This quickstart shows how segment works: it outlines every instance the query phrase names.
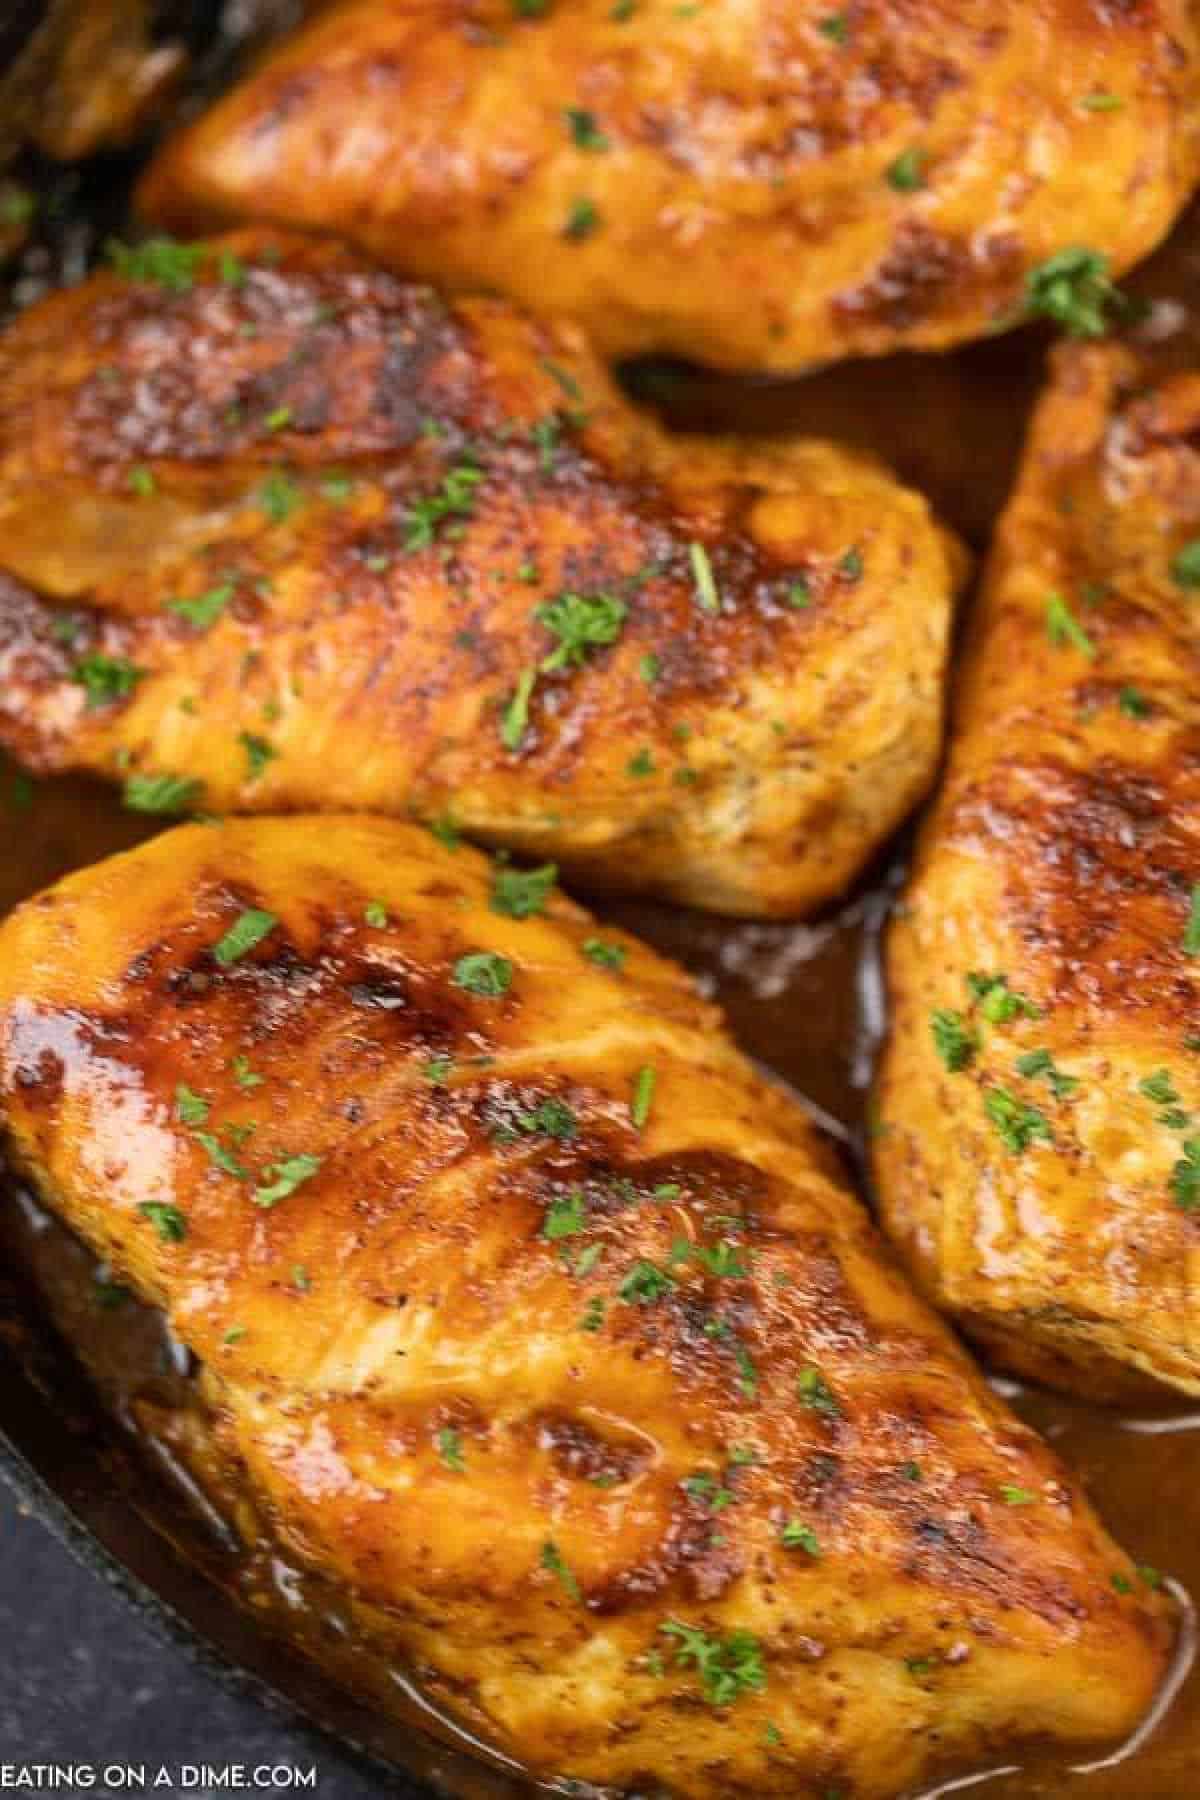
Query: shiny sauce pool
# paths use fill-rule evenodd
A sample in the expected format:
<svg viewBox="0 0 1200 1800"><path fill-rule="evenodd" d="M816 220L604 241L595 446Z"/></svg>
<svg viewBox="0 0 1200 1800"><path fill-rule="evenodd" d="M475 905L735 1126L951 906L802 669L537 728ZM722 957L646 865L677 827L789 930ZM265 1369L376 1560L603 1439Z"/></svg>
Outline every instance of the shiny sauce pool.
<svg viewBox="0 0 1200 1800"><path fill-rule="evenodd" d="M32 1303L30 1325L0 1314L0 1332L19 1354L36 1354L40 1319L49 1318L82 1364L111 1424L114 1463L152 1461L174 1486L178 1511L133 1501L141 1517L235 1604L379 1709L463 1748L463 1734L431 1712L408 1674L361 1640L334 1593L276 1552L235 1494L216 1507L190 1476L189 1407L193 1371L156 1316L122 1293L69 1234L15 1189L0 1194L0 1263ZM1082 1475L1110 1529L1137 1561L1162 1570L1181 1606L1180 1650L1155 1715L1132 1741L1071 1765L1036 1753L930 1790L931 1796L967 1790L995 1800L1194 1800L1200 1792L1200 1668L1194 1665L1192 1595L1200 1596L1200 1403L1168 1402L1136 1412L1101 1409L1004 1381L1000 1389ZM734 922L645 904L606 905L603 910L683 962L722 1005L742 1046L816 1113L861 1181L865 1135L888 1126L871 1115L870 1083L886 1015L877 955L881 929L903 875L904 844L843 906L818 920L796 924ZM794 383L752 384L652 367L633 376L634 388L688 428L799 429L847 438L883 453L976 547L982 546L1011 479L1026 413L1040 376L1042 344L1025 332L957 355L858 365ZM140 840L148 827L95 785L67 780L32 785L0 762L0 816L7 847L0 865L0 914L59 875ZM1200 322L1181 297L1200 292L1200 212L1195 209L1134 283L1151 304L1143 330L1167 362L1200 366ZM442 1771L448 1790L471 1798L532 1791L469 1742L485 1762L477 1778L461 1763ZM94 1479L108 1481L112 1469L102 1460Z"/></svg>

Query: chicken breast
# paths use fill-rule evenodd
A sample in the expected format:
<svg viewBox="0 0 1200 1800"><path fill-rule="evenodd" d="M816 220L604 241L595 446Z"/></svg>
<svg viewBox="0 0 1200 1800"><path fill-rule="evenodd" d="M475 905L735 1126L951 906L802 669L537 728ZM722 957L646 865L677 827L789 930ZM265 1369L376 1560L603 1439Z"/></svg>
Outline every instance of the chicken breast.
<svg viewBox="0 0 1200 1800"><path fill-rule="evenodd" d="M471 1727L534 1771L693 1797L884 1795L1031 1733L1066 1743L1129 1730L1150 1700L1172 1636L1165 1606L1104 1533L1078 1488L1044 1446L995 1399L942 1326L903 1286L802 1111L755 1075L678 969L555 894L546 879L386 820L313 817L183 827L63 881L0 927L0 1104L12 1159L56 1210L152 1302L205 1366L217 1431L289 1548L346 1588L365 1625L400 1644Z"/></svg>
<svg viewBox="0 0 1200 1800"><path fill-rule="evenodd" d="M465 832L554 859L590 885L643 889L735 914L798 913L839 892L929 785L939 751L948 624L965 557L917 497L870 459L823 442L672 438L627 403L573 331L539 326L493 299L453 303L360 265L334 245L250 236L205 251L161 242L117 254L117 267L28 311L0 341L0 740L34 770L85 769L124 780L132 804L181 810L361 809L452 821Z"/></svg>
<svg viewBox="0 0 1200 1800"><path fill-rule="evenodd" d="M1087 1393L1119 1392L1147 1377L1200 1393L1200 1313L1193 1287L1200 1247L1200 657L1200 375L1180 374L1157 383L1133 355L1113 347L1062 351L1033 426L1021 480L998 532L960 691L949 769L888 944L893 1029L882 1072L877 1168L884 1218L922 1286L1010 1366Z"/></svg>
<svg viewBox="0 0 1200 1800"><path fill-rule="evenodd" d="M204 230L249 217L345 234L390 265L455 289L490 289L575 321L612 357L664 351L721 367L782 372L850 355L946 345L987 333L1034 310L1071 311L1084 329L1108 296L1104 274L1125 269L1162 239L1200 171L1200 17L1194 0L1146 0L1118 7L1093 0L867 0L839 9L825 0L749 0L690 8L668 0L559 0L554 6L499 0L354 0L325 11L166 147L141 188L145 213L176 228Z"/></svg>

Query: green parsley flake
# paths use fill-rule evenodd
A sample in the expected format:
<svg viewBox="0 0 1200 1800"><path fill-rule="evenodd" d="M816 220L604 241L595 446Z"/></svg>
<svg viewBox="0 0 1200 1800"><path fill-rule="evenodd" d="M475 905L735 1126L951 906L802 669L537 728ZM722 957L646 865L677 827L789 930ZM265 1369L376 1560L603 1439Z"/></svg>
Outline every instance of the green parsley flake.
<svg viewBox="0 0 1200 1800"><path fill-rule="evenodd" d="M1056 1098L1064 1098L1078 1087L1078 1079L1063 1073L1057 1066L1050 1051L1044 1048L1039 1048L1019 1056L1014 1065L1018 1074L1031 1079L1045 1077Z"/></svg>
<svg viewBox="0 0 1200 1800"><path fill-rule="evenodd" d="M557 865L550 863L536 869L526 871L500 865L495 869L490 901L491 909L501 915L522 919L541 914L557 879Z"/></svg>
<svg viewBox="0 0 1200 1800"><path fill-rule="evenodd" d="M238 1054L232 1060L230 1066L237 1086L245 1091L252 1090L262 1085L266 1078L252 1070L246 1055Z"/></svg>
<svg viewBox="0 0 1200 1800"><path fill-rule="evenodd" d="M449 1427L443 1427L437 1432L436 1442L438 1453L443 1463L451 1472L466 1473L466 1464L462 1453L461 1438L457 1431Z"/></svg>
<svg viewBox="0 0 1200 1800"><path fill-rule="evenodd" d="M1059 593L1052 593L1047 597L1045 616L1046 631L1051 643L1057 647L1069 645L1091 659L1097 654L1095 644L1074 616L1064 598Z"/></svg>
<svg viewBox="0 0 1200 1800"><path fill-rule="evenodd" d="M747 1631L734 1631L724 1638L709 1635L680 1621L671 1619L659 1627L661 1633L678 1641L675 1657L676 1665L693 1667L699 1676L707 1702L718 1708L729 1706L745 1692L761 1692L766 1685L766 1672L759 1640Z"/></svg>
<svg viewBox="0 0 1200 1800"><path fill-rule="evenodd" d="M440 490L411 504L406 517L405 551L411 553L432 547L439 529L447 519L469 517L473 512L478 484L484 479L484 472L473 463L463 462L446 471Z"/></svg>
<svg viewBox="0 0 1200 1800"><path fill-rule="evenodd" d="M1191 1138L1182 1144L1183 1156L1173 1167L1170 1179L1170 1188L1176 1207L1186 1212L1193 1212L1200 1208L1200 1138Z"/></svg>
<svg viewBox="0 0 1200 1800"><path fill-rule="evenodd" d="M273 523L284 523L301 503L301 491L283 471L273 471L258 490L257 503L259 507Z"/></svg>
<svg viewBox="0 0 1200 1800"><path fill-rule="evenodd" d="M167 609L198 629L205 629L212 626L233 598L236 590L234 582L226 581L195 597L167 601Z"/></svg>
<svg viewBox="0 0 1200 1800"><path fill-rule="evenodd" d="M580 196L571 202L561 234L570 241L581 242L593 235L599 227L600 215L595 205L588 197Z"/></svg>
<svg viewBox="0 0 1200 1800"><path fill-rule="evenodd" d="M263 1208L270 1208L293 1193L316 1174L322 1165L322 1158L306 1153L302 1153L284 1159L268 1167L265 1171L267 1182L254 1188L253 1203Z"/></svg>
<svg viewBox="0 0 1200 1800"><path fill-rule="evenodd" d="M1170 571L1172 578L1176 584L1186 589L1200 588L1200 538L1196 538L1182 547L1173 557L1170 566Z"/></svg>
<svg viewBox="0 0 1200 1800"><path fill-rule="evenodd" d="M931 1028L935 1049L948 1071L959 1072L967 1068L973 1060L978 1048L978 1035L968 1026L961 1012L950 1009L937 1009L931 1015Z"/></svg>
<svg viewBox="0 0 1200 1800"><path fill-rule="evenodd" d="M195 1140L204 1150L215 1167L238 1180L248 1179L248 1173L229 1148L222 1144L216 1136L209 1132L195 1131Z"/></svg>
<svg viewBox="0 0 1200 1800"><path fill-rule="evenodd" d="M389 916L386 907L381 901L373 899L368 901L364 909L364 921L370 928L382 930L388 926Z"/></svg>
<svg viewBox="0 0 1200 1800"><path fill-rule="evenodd" d="M487 998L500 998L508 992L512 984L513 964L508 959L494 952L479 951L465 954L455 962L452 979L453 984L477 996Z"/></svg>
<svg viewBox="0 0 1200 1800"><path fill-rule="evenodd" d="M130 810L151 814L177 814L192 810L199 804L204 786L199 780L165 774L156 775L140 774L130 775L125 782L122 795L124 806Z"/></svg>
<svg viewBox="0 0 1200 1800"><path fill-rule="evenodd" d="M544 1240L553 1242L582 1233L586 1228L586 1201L582 1192L575 1190L565 1195L554 1198L546 1210L541 1233Z"/></svg>
<svg viewBox="0 0 1200 1800"><path fill-rule="evenodd" d="M164 1242L182 1242L187 1234L186 1220L179 1209L172 1205L155 1202L139 1203L138 1209L154 1226L160 1239Z"/></svg>
<svg viewBox="0 0 1200 1800"><path fill-rule="evenodd" d="M114 272L121 278L137 282L157 284L174 293L182 293L192 289L198 269L209 253L206 245L199 243L185 243L166 236L159 236L131 246L112 238L105 244L105 253Z"/></svg>
<svg viewBox="0 0 1200 1800"><path fill-rule="evenodd" d="M519 675L515 689L505 708L502 718L500 733L502 742L507 749L514 751L518 748L527 730L529 705L538 672L534 669L526 669Z"/></svg>
<svg viewBox="0 0 1200 1800"><path fill-rule="evenodd" d="M1189 906L1189 915L1183 938L1183 950L1189 956L1200 956L1200 884L1195 884L1192 889Z"/></svg>
<svg viewBox="0 0 1200 1800"><path fill-rule="evenodd" d="M618 972L623 969L628 953L625 947L619 944L609 943L597 938L590 938L583 941L581 948L583 955L599 967Z"/></svg>
<svg viewBox="0 0 1200 1800"><path fill-rule="evenodd" d="M89 710L108 704L128 696L146 672L123 658L113 658L100 653L92 653L75 664L70 673L71 680L85 688Z"/></svg>
<svg viewBox="0 0 1200 1800"><path fill-rule="evenodd" d="M676 1286L674 1278L650 1260L640 1259L633 1264L618 1288L618 1298L626 1304L648 1305L655 1303L670 1293Z"/></svg>
<svg viewBox="0 0 1200 1800"><path fill-rule="evenodd" d="M801 1370L796 1383L797 1396L806 1407L832 1418L840 1417L842 1412L839 1402L819 1370L813 1365Z"/></svg>
<svg viewBox="0 0 1200 1800"><path fill-rule="evenodd" d="M780 1533L780 1542L786 1548L801 1548L814 1559L819 1559L822 1553L818 1538L811 1528L794 1519L789 1519L784 1525Z"/></svg>
<svg viewBox="0 0 1200 1800"><path fill-rule="evenodd" d="M926 153L917 148L910 148L896 157L886 170L886 180L894 190L907 193L920 190L926 185L923 169Z"/></svg>
<svg viewBox="0 0 1200 1800"><path fill-rule="evenodd" d="M721 602L707 549L699 541L692 541L689 545L689 555L698 603L702 610L711 614L719 614Z"/></svg>
<svg viewBox="0 0 1200 1800"><path fill-rule="evenodd" d="M553 1540L548 1540L542 1545L541 1558L541 1566L555 1575L569 1598L577 1602L582 1598L578 1582Z"/></svg>
<svg viewBox="0 0 1200 1800"><path fill-rule="evenodd" d="M217 963L224 968L237 962L260 943L279 923L277 916L265 910L252 908L244 910L214 947L212 954Z"/></svg>
<svg viewBox="0 0 1200 1800"><path fill-rule="evenodd" d="M1107 329L1106 313L1122 313L1128 310L1128 301L1109 278L1110 259L1106 254L1083 247L1069 247L1055 254L1027 273L1025 304L1027 315L1047 317L1059 324L1072 336L1085 339L1103 336Z"/></svg>
<svg viewBox="0 0 1200 1800"><path fill-rule="evenodd" d="M156 492L156 481L153 473L149 468L139 465L130 470L127 479L127 485L133 493L142 498L148 498Z"/></svg>
<svg viewBox="0 0 1200 1800"><path fill-rule="evenodd" d="M1024 1152L1034 1140L1053 1142L1053 1133L1044 1115L1035 1107L1024 1104L1004 1088L990 1088L984 1095L984 1110L1007 1148L1014 1153Z"/></svg>
<svg viewBox="0 0 1200 1800"><path fill-rule="evenodd" d="M278 757L280 753L267 739L246 731L239 733L238 742L247 759L246 779L248 784L253 784L259 780L270 762Z"/></svg>
<svg viewBox="0 0 1200 1800"><path fill-rule="evenodd" d="M1019 1486L1007 1484L1000 1487L999 1494L1005 1504L1012 1506L1021 1506L1035 1503L1037 1499L1036 1494Z"/></svg>
<svg viewBox="0 0 1200 1800"><path fill-rule="evenodd" d="M534 618L559 639L558 646L541 661L540 668L543 673L549 673L569 665L582 666L590 650L613 644L620 635L628 610L626 603L606 593L585 594L565 592L535 609Z"/></svg>
<svg viewBox="0 0 1200 1800"><path fill-rule="evenodd" d="M204 1123L208 1117L210 1108L208 1102L185 1084L180 1083L176 1088L175 1103L176 1115L183 1125L192 1126Z"/></svg>
<svg viewBox="0 0 1200 1800"><path fill-rule="evenodd" d="M610 148L610 141L599 127L593 114L586 109L571 107L564 110L564 116L572 141L577 148L592 152L604 152Z"/></svg>
<svg viewBox="0 0 1200 1800"><path fill-rule="evenodd" d="M645 1064L638 1070L634 1079L633 1095L630 1111L632 1121L636 1129L641 1130L647 1122L653 1101L657 1077L655 1067Z"/></svg>

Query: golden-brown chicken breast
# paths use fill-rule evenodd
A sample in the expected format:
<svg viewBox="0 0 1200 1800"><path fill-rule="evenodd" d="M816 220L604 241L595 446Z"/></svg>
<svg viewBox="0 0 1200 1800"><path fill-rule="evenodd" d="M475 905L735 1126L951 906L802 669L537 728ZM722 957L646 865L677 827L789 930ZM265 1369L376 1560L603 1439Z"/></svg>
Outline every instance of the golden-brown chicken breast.
<svg viewBox="0 0 1200 1800"><path fill-rule="evenodd" d="M11 1155L53 1207L152 1301L205 1365L217 1432L288 1545L354 1595L372 1629L392 1634L475 1729L536 1771L693 1797L883 1795L1030 1733L1065 1742L1128 1730L1149 1701L1171 1637L1165 1608L1103 1531L1063 1467L991 1394L942 1326L904 1287L796 1103L758 1079L679 970L553 893L544 875L445 849L413 826L348 816L188 825L77 875L19 909L0 930L0 1103Z"/></svg>
<svg viewBox="0 0 1200 1800"><path fill-rule="evenodd" d="M576 321L611 356L666 351L720 366L781 372L848 355L952 344L1014 321L1031 307L1095 323L1108 270L1122 271L1161 240L1200 172L1200 17L1194 0L1030 0L1003 6L989 0L719 0L695 8L667 0L558 0L552 7L501 0L353 0L325 12L167 147L142 187L143 208L161 223L201 230L249 216L345 234L392 266L454 288L488 288Z"/></svg>
<svg viewBox="0 0 1200 1800"><path fill-rule="evenodd" d="M25 313L0 341L0 739L36 770L81 768L124 779L135 805L245 810L360 809L453 820L466 832L553 858L594 885L651 889L703 907L747 913L800 912L839 891L926 789L938 755L948 623L963 556L923 503L870 459L821 442L674 439L631 408L573 331L537 325L496 300L452 303L360 265L331 243L234 237L210 254L162 241L117 255L118 267Z"/></svg>
<svg viewBox="0 0 1200 1800"><path fill-rule="evenodd" d="M1200 606L1200 375L1177 376L1156 386L1129 352L1100 348L1062 352L1033 427L1022 476L998 534L962 683L949 770L889 943L892 1033L882 1072L878 1174L885 1219L925 1289L1012 1365L1085 1392L1118 1391L1135 1372L1200 1393L1200 1310L1193 1290L1200 1244Z"/></svg>

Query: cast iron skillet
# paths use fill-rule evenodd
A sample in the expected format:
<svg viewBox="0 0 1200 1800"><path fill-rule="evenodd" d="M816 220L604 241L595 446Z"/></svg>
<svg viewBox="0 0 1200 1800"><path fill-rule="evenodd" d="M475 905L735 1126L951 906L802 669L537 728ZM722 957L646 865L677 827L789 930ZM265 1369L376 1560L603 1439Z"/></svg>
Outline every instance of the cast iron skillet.
<svg viewBox="0 0 1200 1800"><path fill-rule="evenodd" d="M140 1442L121 1430L50 1317L33 1281L0 1229L0 1475L73 1553L121 1592L153 1628L179 1645L223 1683L328 1734L407 1800L530 1800L531 1783L424 1723L414 1703L401 1717L355 1695L235 1600L201 1513ZM883 454L976 548L981 547L1007 490L1043 362L1038 334L1026 331L954 354L846 365L803 382L738 381L660 366L638 371L630 385L688 429L801 430L858 442ZM736 1034L852 1133L862 1125L871 1046L858 1004L870 981L871 938L884 906L869 884L830 920L792 927L740 925L645 905L606 909L707 978L727 1003ZM0 304L81 273L100 242L124 226L129 186L144 151L103 155L69 170L28 154L12 172L40 201L38 237ZM0 912L37 884L132 841L142 828L105 793L80 783L50 783L27 833L54 840L31 856L8 818L7 871L0 865ZM184 106L227 74L241 46L222 30L221 0L152 0L155 28L188 43L196 75ZM1169 301L1200 291L1200 207L1138 277L1136 288ZM25 55L57 0L0 0L0 75ZM295 10L291 0L242 0L227 10L251 30ZM776 985L739 982L738 970L755 957L778 963ZM1191 317L1165 356L1195 360L1200 329ZM581 1796L595 1791L563 1782L538 1792ZM0 1224L15 1203L0 1174ZM0 763L0 830L8 777Z"/></svg>

